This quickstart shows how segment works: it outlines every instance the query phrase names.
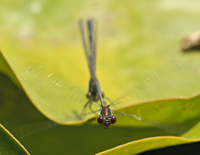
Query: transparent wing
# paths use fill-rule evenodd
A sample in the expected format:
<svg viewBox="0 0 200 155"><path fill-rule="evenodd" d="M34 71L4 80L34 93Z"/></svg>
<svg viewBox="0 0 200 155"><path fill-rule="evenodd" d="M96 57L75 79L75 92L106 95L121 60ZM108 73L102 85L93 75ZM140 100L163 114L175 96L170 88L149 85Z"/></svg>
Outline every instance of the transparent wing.
<svg viewBox="0 0 200 155"><path fill-rule="evenodd" d="M97 25L94 19L89 19L86 21L87 25L87 32L85 29L84 23L83 19L81 19L78 24L79 24L79 27L81 34L83 44L86 58L91 77L95 77L96 71L96 34L97 30L96 29L96 25ZM88 31L88 38L87 40L86 34Z"/></svg>
<svg viewBox="0 0 200 155"><path fill-rule="evenodd" d="M182 82L178 79L181 78L185 73L185 75L189 74L189 71L185 65L179 62L170 62L163 67L147 76L146 77L142 82L138 83L132 87L127 91L114 100L112 102L110 105L117 107L128 105L132 104L146 101L154 99L159 99L164 98L181 96L182 95L182 91L180 87L180 82ZM179 75L181 76L176 76Z"/></svg>
<svg viewBox="0 0 200 155"><path fill-rule="evenodd" d="M178 94L172 94L176 91L176 84L179 79L175 79L176 75L174 74L178 74L183 75L182 73L185 72L185 75L189 73L190 72L187 67L182 64L178 62L173 62L160 69L152 75L148 77L141 83L140 83L133 87L118 98L111 103L110 105L117 107L118 106L124 106L130 104L132 104L153 99L160 99L166 97L174 97ZM125 113L118 111L111 110L114 112L134 119L145 123L155 127L174 134L179 135L187 131L187 129L183 127L181 127L174 125L161 122L154 121L149 119L145 119L141 116L139 116L135 114ZM173 93L171 94L161 94L167 90L165 89L169 89ZM138 111L142 112L143 108ZM150 83L151 87L147 87ZM158 109L161 110L163 109Z"/></svg>
<svg viewBox="0 0 200 155"><path fill-rule="evenodd" d="M24 138L28 136L34 135L35 134L49 129L60 125L62 125L56 122L55 122L48 120L50 121L44 121L38 122L27 124L21 125L20 127L20 131L22 138ZM98 115L99 110L95 110L97 111L94 111L86 113L79 115L78 115L75 117L81 120L83 119L88 115L94 114L93 115L94 117L97 113ZM60 121L58 122L63 122L63 120L66 121L68 119L68 120L72 120L75 118L62 118L58 120Z"/></svg>
<svg viewBox="0 0 200 155"><path fill-rule="evenodd" d="M96 73L96 30L97 32L96 28L96 24L94 19L89 19L87 22L88 29L89 35L89 45L90 49L89 52L90 50L89 54L90 52L89 57L90 64L91 76L94 77L95 77Z"/></svg>
<svg viewBox="0 0 200 155"><path fill-rule="evenodd" d="M80 19L78 23L81 35L83 45L86 58L89 70L90 70L90 62L89 57L90 53L89 52L89 48L87 42L87 40L85 34L85 27L83 21L84 23L83 19Z"/></svg>
<svg viewBox="0 0 200 155"><path fill-rule="evenodd" d="M94 57L93 55L94 63L93 61L94 65L93 63L94 67L94 71L96 71L96 57L97 53L96 55L97 51L96 53L97 47L97 38L98 28L98 24L96 20L93 20L93 28L94 26L93 31L93 39L94 41L93 42L94 46L93 44L93 49L94 53L93 51L94 55L93 53Z"/></svg>
<svg viewBox="0 0 200 155"><path fill-rule="evenodd" d="M180 135L187 131L187 129L183 127L178 126L164 123L151 120L148 119L148 120L136 115L132 114L128 114L118 111L111 110L115 113L116 113L132 118L136 120L140 121L149 125L165 131L169 132L173 134ZM131 122L130 123L131 125Z"/></svg>
<svg viewBox="0 0 200 155"><path fill-rule="evenodd" d="M85 93L84 93L72 84L63 79L54 73L45 66L41 64L33 64L35 65L30 65L24 68L22 75L24 80L23 79L25 89L35 106L46 116L50 119L56 121L61 121L61 120L55 120L58 118L66 118L66 120L62 119L62 122L60 123L70 123L74 122L79 121L79 119L73 116L81 114L84 106L87 101ZM86 119L92 117L90 116L86 117L84 118ZM72 118L70 119L67 118Z"/></svg>

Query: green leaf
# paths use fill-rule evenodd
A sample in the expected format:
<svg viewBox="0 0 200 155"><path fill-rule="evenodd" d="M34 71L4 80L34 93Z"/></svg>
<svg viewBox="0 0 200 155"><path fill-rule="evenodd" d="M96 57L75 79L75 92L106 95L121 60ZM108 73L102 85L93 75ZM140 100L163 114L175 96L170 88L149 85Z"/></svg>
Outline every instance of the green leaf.
<svg viewBox="0 0 200 155"><path fill-rule="evenodd" d="M1 23L0 32L1 32L0 43L3 57L0 60L2 65L6 61L19 81L24 91L37 109L44 115L54 121L67 124L76 123L80 123L79 116L85 102L78 102L84 98L87 91L89 76L78 30L77 22L80 17L94 16L99 20L97 74L102 89L109 98L114 99L122 94L131 87L132 88L125 99L121 97L121 103L112 108L119 108L121 107L120 111L132 115L136 114L148 123L149 122L156 126L160 123L163 129L164 124L169 124L170 129L186 128L187 132L183 132L179 136L184 137L184 143L190 142L187 138L198 140L198 121L199 117L198 112L198 96L186 99L185 97L191 96L200 91L199 74L199 62L200 56L196 53L189 55L183 55L180 50L180 40L188 34L199 29L199 6L197 1L194 6L191 1L187 0L181 2L167 1L132 1L126 0L121 3L121 1L101 1L95 2L90 0L84 1L28 1L22 0L17 2L13 1L2 1L0 10L1 14L0 19ZM73 154L75 149L79 154L93 154L134 140L144 139L144 143L149 140L145 138L157 136L172 135L131 118L123 117L116 113L118 119L116 125L108 131L103 130L97 125L96 120L89 120L86 124L79 126L56 127L51 134L46 131L46 135L39 135L40 142L45 141L50 147L50 140L43 140L48 137L54 137L58 144L50 148L51 152L58 150L62 153L66 151L66 145L69 153ZM36 72L34 72L36 78L27 80L24 74L29 66L40 62L62 77L60 81L66 81L68 88L76 88L76 92L83 91L78 96L75 103L69 98L78 94L54 87L49 82L45 87L40 84L46 79ZM32 137L32 141L27 142L32 149L32 151L41 150L39 146L35 146L32 144L39 144L38 139ZM13 104L8 111L13 112L11 107L19 105L20 100L15 100L12 96L7 96L8 101L12 98ZM2 72L7 74L12 79L14 79L6 65L0 67ZM181 64L185 69L171 69L168 64ZM181 144L183 141L175 141L177 142L166 143L161 147L177 144ZM148 101L154 99L168 98L171 97L176 97L176 99L158 100ZM151 76L160 67L159 76ZM146 145L137 152L151 149ZM27 110L26 117L29 120L27 116L33 114ZM162 146L156 144L152 148L158 148ZM16 111L22 118L19 108ZM109 138L106 142L102 135ZM77 141L81 147L77 150ZM29 108L36 113L34 107ZM30 117L30 124L34 117ZM143 100L148 102L140 104ZM46 75L51 74L47 70ZM25 104L20 106L22 110ZM122 108L124 106L130 106L127 108ZM25 101L23 96L21 101ZM14 123L17 118L13 118ZM76 134L81 132L81 136ZM70 145L75 144L75 148ZM62 82L60 87L63 88ZM3 114L7 115L4 110ZM44 150L43 154L47 154ZM29 104L26 98L26 103Z"/></svg>
<svg viewBox="0 0 200 155"><path fill-rule="evenodd" d="M0 153L3 154L21 155L29 155L28 151L26 150L22 144L20 144L20 143L7 129L0 124Z"/></svg>
<svg viewBox="0 0 200 155"><path fill-rule="evenodd" d="M115 155L122 154L128 155L129 154L137 154L145 151L150 150L156 149L169 146L182 144L195 142L195 140L192 140L175 137L169 136L164 136L162 137L157 137L149 138L132 142L126 143L128 144L121 145L115 148L105 151L101 153L98 153L98 155L102 155L111 154Z"/></svg>

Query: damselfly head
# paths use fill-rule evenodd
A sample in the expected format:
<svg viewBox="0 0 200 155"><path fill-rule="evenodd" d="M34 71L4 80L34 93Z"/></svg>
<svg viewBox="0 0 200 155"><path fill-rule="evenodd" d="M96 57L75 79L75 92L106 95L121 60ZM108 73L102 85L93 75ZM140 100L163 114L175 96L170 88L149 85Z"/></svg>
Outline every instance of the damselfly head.
<svg viewBox="0 0 200 155"><path fill-rule="evenodd" d="M117 117L111 116L104 116L106 117L99 116L97 120L97 122L103 126L105 128L103 129L107 129L112 125L110 124L115 124L117 119L115 118Z"/></svg>
<svg viewBox="0 0 200 155"><path fill-rule="evenodd" d="M98 123L100 124L105 128L103 129L107 129L109 128L111 124L115 124L115 123L117 120L117 118L113 116L109 107L109 104L108 106L102 107L101 112L100 110L100 114L97 120Z"/></svg>

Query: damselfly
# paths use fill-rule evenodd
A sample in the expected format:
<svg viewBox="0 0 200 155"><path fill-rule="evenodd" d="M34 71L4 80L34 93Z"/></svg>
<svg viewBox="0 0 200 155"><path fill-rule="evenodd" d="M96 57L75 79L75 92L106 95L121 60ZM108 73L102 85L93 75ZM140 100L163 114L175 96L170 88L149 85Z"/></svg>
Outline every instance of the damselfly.
<svg viewBox="0 0 200 155"><path fill-rule="evenodd" d="M83 20L81 20L79 21L79 25L81 33L83 43L84 47L85 54L89 69L90 73L89 87L89 91L87 94L87 98L90 100L86 103L86 107L88 102L89 103L91 107L92 101L96 101L100 100L101 105L100 114L97 120L99 124L103 124L101 125L106 129L110 127L110 125L115 123L116 121L116 117L113 116L111 111L109 107L109 105L105 105L104 98L104 94L101 90L100 87L99 82L96 76L96 34L97 32L94 19L91 19L87 20L87 28L89 36L88 41L89 39L89 44L87 44L85 36Z"/></svg>

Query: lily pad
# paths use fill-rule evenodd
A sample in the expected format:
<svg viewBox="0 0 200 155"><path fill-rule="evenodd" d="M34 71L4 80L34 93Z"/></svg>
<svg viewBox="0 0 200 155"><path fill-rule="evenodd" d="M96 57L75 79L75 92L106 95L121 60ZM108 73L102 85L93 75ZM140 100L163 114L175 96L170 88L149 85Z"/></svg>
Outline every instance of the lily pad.
<svg viewBox="0 0 200 155"><path fill-rule="evenodd" d="M128 143L117 147L97 154L99 155L114 154L112 155L124 154L128 155L129 154L137 154L141 152L143 152L147 150L157 149L163 147L174 145L182 144L187 143L191 143L196 141L194 140L192 140L169 136L167 137L155 137L142 140L140 140Z"/></svg>
<svg viewBox="0 0 200 155"><path fill-rule="evenodd" d="M85 96L87 88L89 76L86 62L84 58L81 41L76 24L80 17L91 16L97 17L99 22L98 45L97 74L102 89L109 98L114 99L119 96L121 102L112 109L120 108L119 111L140 117L147 123L157 126L160 122L162 129L164 124L168 124L170 129L187 128L183 132L177 135L183 137L185 140L176 140L170 143L166 142L163 146L157 144L153 147L147 147L138 149L138 153L149 149L191 142L199 139L198 134L198 96L186 98L200 91L199 75L199 63L200 55L196 53L188 55L183 55L180 51L180 40L188 34L199 29L199 21L197 20L200 12L197 1L194 6L191 1L187 0L182 1L182 3L164 0L147 2L126 0L121 3L121 1L94 1L88 0L83 2L61 1L26 1L22 0L17 2L2 1L0 10L1 14L0 18L1 24L0 30L1 34L0 41L0 46L3 57L9 65L24 91L37 109L47 117L56 122L68 124L75 123L80 123L79 118L85 102L80 102ZM65 137L65 143L59 142L61 150L56 147L54 150L59 150L63 153L66 148L67 143L77 145L77 140L82 145L87 145L93 148L87 153L88 147L78 149L73 147L68 148L69 152L74 150L79 151L83 154L92 154L132 141L156 136L173 135L170 133L165 132L133 119L117 115L118 120L116 125L107 132L97 126L96 120L89 120L86 124L79 126L56 127L53 136L57 137L57 142L61 139ZM29 80L25 80L27 75L24 76L24 70L26 73L28 67L37 63L42 64L63 78L54 78L63 81L57 88L47 82L46 86L40 84L45 82L45 76L41 77L40 72L35 72L35 80L32 71ZM75 88L75 92L65 91L64 84L69 88ZM82 141L77 133L81 133L88 142ZM176 97L176 99L167 99L148 101L154 99L169 98L170 97ZM172 69L171 64L185 67ZM109 136L106 143L102 135ZM0 67L1 71L5 73L6 67ZM70 99L74 94L76 101ZM48 70L46 75L52 74ZM40 150L39 146L33 150ZM93 116L92 115L85 119L85 121ZM144 143L150 140L144 139ZM154 76L155 72L160 74ZM124 99L124 94L128 94ZM75 138L73 143L71 138ZM12 78L11 74L7 75ZM46 135L39 135L42 137Z"/></svg>

